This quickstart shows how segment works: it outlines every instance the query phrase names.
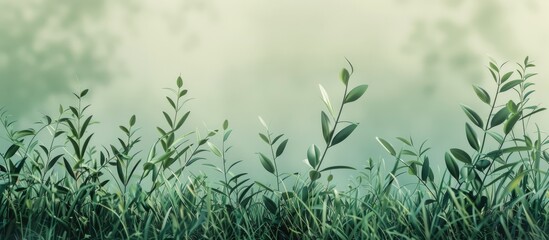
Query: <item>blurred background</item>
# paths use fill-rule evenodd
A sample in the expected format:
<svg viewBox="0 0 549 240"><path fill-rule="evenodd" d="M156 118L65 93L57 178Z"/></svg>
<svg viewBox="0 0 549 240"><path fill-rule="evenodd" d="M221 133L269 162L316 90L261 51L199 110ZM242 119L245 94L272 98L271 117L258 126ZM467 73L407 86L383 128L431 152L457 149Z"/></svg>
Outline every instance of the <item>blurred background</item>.
<svg viewBox="0 0 549 240"><path fill-rule="evenodd" d="M118 128L136 113L143 141L138 147L146 152L157 137L156 126L165 126L161 111L169 109L163 88L174 87L176 78L181 75L192 99L186 107L192 112L185 130L206 133L207 129L219 128L226 118L234 130L229 143L234 146L227 157L230 161L244 160L240 169L259 179L264 172L255 153L269 151L256 134L264 130L256 117L262 115L274 133L283 133L291 140L279 163L282 172L305 171L306 150L312 143L323 146L320 124L320 112L323 108L318 83L326 88L334 104L341 98L343 87L339 79L340 69L347 66L345 56L353 63L355 70L349 85L369 84L365 97L345 108L343 119L362 123L348 140L332 149L325 163L331 165L350 165L361 169L370 157L377 163L393 164L393 160L374 139L378 135L400 147L394 137L413 137L418 143L427 139L432 163L444 168L443 153L451 147L468 147L463 128L466 118L458 104L469 105L485 116L488 110L476 97L471 86L476 83L492 93L495 88L486 66L491 58L500 63L508 61L506 70L511 71L528 55L534 62L539 75L533 78L537 91L531 103L548 106L549 51L545 50L549 39L549 2L540 0L509 1L491 0L478 1L470 0L412 1L405 0L369 1L231 1L209 0L149 1L18 1L0 0L0 105L5 107L19 120L18 126L27 127L45 114L55 115L59 106L75 103L71 93L89 88L90 111L100 123L90 129L96 133L93 141L98 146L114 143L122 133ZM335 172L337 181L346 182L357 173L353 171ZM543 131L549 129L546 112L534 117ZM0 139L1 150L8 148L5 139ZM210 154L208 161L215 164L220 162ZM202 171L205 167L197 165L191 171Z"/></svg>

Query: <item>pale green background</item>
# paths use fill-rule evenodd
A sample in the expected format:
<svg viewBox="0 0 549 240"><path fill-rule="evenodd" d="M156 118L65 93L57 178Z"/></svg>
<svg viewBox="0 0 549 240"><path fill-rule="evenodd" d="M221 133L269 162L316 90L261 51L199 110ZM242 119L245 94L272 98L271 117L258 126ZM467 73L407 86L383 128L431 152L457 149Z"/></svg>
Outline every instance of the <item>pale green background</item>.
<svg viewBox="0 0 549 240"><path fill-rule="evenodd" d="M356 70L350 85L368 84L370 88L363 99L347 107L344 119L361 123L354 135L328 154L327 164L347 164L360 168L370 156L377 162L389 157L374 139L378 135L395 143L395 136L414 136L418 142L429 139L431 161L441 163L443 152L452 147L467 147L464 131L465 115L460 111L459 103L475 107L485 117L486 109L474 95L470 84L478 84L493 92L494 86L486 67L490 58L503 62L509 60L509 71L527 55L536 62L538 75L534 79L538 92L531 103L548 106L549 53L546 46L549 41L549 2L540 0L511 1L477 0L411 1L407 0L379 1L229 1L223 0L157 1L23 1L0 0L0 105L7 106L24 127L45 113L54 114L60 103L71 104L71 92L86 88L91 89L88 101L99 125L93 126L96 145L113 143L121 134L117 125L126 124L131 114L136 114L144 141L138 146L146 151L156 136L155 126L164 121L160 110L167 109L164 87L174 87L177 76L182 76L193 100L187 106L192 112L186 130L220 127L224 119L229 119L234 132L230 143L235 146L228 156L231 161L244 160L241 170L249 171L256 178L264 172L255 153L268 150L256 134L263 130L256 116L261 115L276 133L284 133L291 139L286 154L281 158L282 171L306 170L302 160L310 143L323 144L320 129L320 111L323 107L317 84L322 84L328 91L333 102L339 99L343 87L338 78L340 69L347 66L344 56L351 60ZM548 129L546 112L535 117L542 130ZM338 178L345 179L355 173L342 171Z"/></svg>

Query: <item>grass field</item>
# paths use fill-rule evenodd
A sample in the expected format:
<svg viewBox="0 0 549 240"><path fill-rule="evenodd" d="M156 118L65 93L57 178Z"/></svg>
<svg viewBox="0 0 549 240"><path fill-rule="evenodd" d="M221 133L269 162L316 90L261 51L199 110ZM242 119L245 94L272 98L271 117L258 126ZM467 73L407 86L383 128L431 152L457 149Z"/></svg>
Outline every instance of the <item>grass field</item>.
<svg viewBox="0 0 549 240"><path fill-rule="evenodd" d="M468 120L464 125L463 141L469 143L466 149L450 148L444 156L428 156L429 146L412 138L376 138L387 152L385 160L370 159L366 166L341 166L325 156L333 146L344 143L359 124L345 118L345 110L361 103L357 102L366 92L369 86L350 82L354 70L351 64L341 72L343 99L332 103L326 90L319 86L325 110L320 113L321 145L312 145L303 151L309 168L300 169L295 173L279 172L280 158L291 141L282 134L273 132L263 119L259 119L264 128L257 139L265 144L267 151L260 152L257 159L270 179L253 179L245 172L238 172L235 167L245 163L225 157L232 147L230 121L224 121L218 129L200 134L185 124L190 112L185 109L188 91L180 77L166 100L166 107L171 110L161 113L166 120L157 128L158 138L149 149L135 149L140 140L136 115L120 128L120 137L107 146L93 146L89 144L94 135L89 127L97 124L86 103L87 89L75 94L75 105L62 107L53 115L46 115L30 128L16 129L13 118L2 110L3 139L9 147L0 150L0 239L443 239L549 239L549 175L547 171L549 137L535 125L535 114L546 109L530 103L534 85L533 63L527 58L515 68L510 64L489 63L488 70L492 79L489 87L473 86L471 96L482 102L485 109L478 111L466 106L461 108ZM344 189L336 189L331 172L342 169L356 171L359 176ZM213 177L188 171L190 165L214 168L220 182L210 181ZM445 172L434 172L431 159L443 159ZM416 180L402 187L398 179L409 174ZM484 117L476 112L487 112Z"/></svg>

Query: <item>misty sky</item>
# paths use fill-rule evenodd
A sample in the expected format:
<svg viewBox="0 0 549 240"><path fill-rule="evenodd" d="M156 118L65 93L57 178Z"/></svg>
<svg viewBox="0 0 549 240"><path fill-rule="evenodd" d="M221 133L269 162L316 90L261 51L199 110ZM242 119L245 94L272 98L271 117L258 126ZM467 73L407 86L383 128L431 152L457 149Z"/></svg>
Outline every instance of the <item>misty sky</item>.
<svg viewBox="0 0 549 240"><path fill-rule="evenodd" d="M487 115L487 110L475 96L471 84L480 85L493 92L495 87L486 68L490 57L501 63L509 60L508 71L513 70L527 55L536 62L536 93L532 103L548 106L549 51L545 49L549 38L549 3L541 0L515 1L475 0L413 1L220 1L199 0L179 1L130 1L124 4L107 1L93 1L82 5L73 1L0 1L0 104L7 107L23 122L32 122L43 113L54 113L60 104L72 103L71 92L90 87L90 109L101 123L94 126L97 145L113 143L119 134L118 125L124 124L135 113L144 139L140 146L145 152L156 137L155 125L163 124L162 110L168 109L164 87L175 87L175 79L181 75L192 99L187 106L192 112L186 129L203 131L218 127L228 118L233 129L231 160L244 160L247 169L259 169L260 165L255 152L267 150L256 133L263 130L256 116L263 116L274 132L286 134L291 140L287 152L282 158L282 171L306 170L302 162L311 143L321 145L320 112L323 108L318 87L321 83L328 91L333 102L341 98L343 86L337 77L342 67L347 67L345 57L353 63L355 70L350 85L368 84L370 88L363 99L348 106L343 116L345 120L362 123L345 144L334 147L327 160L329 164L348 164L359 168L370 157L377 161L388 157L374 139L379 136L394 142L396 136L412 136L419 142L429 138L432 162L440 162L445 151L451 147L466 147L464 124L466 118L458 104L466 104ZM535 117L542 130L549 129L546 112Z"/></svg>

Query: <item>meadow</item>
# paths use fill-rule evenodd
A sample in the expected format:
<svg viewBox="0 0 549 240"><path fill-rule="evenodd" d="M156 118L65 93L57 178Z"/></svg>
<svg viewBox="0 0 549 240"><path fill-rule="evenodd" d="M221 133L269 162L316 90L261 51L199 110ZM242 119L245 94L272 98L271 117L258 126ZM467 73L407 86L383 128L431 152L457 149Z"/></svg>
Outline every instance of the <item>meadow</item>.
<svg viewBox="0 0 549 240"><path fill-rule="evenodd" d="M154 144L145 149L136 148L141 140L139 129L155 126L140 126L136 115L120 126L119 137L107 146L92 146L93 128L97 123L86 101L88 89L74 93L74 104L60 107L57 113L46 115L29 128L16 128L16 120L5 111L1 111L2 137L8 147L0 150L0 239L443 239L549 239L549 175L547 171L549 138L535 123L536 114L546 109L531 103L530 98L534 93L535 66L528 57L518 64L489 62L486 68L492 78L489 86L472 86L471 96L483 103L484 109L474 109L464 105L455 110L463 112L467 119L463 126L462 140L468 148L449 148L444 156L429 156L429 146L410 137L377 137L380 147L386 150L386 159L368 159L365 165L355 166L339 165L336 157L326 157L331 148L344 143L360 124L344 117L347 109L357 110L367 91L380 91L350 80L355 70L350 61L340 74L342 99L334 103L325 88L320 85L320 93L324 107L318 119L311 119L311 124L317 124L323 138L303 151L308 167L289 173L279 171L286 148L292 141L282 133L272 131L263 119L258 118L263 128L254 140L262 142L267 150L258 150L257 159L270 179L254 179L246 172L237 171L245 162L232 160L230 149L240 143L231 142L232 130L228 120L221 122L218 129L199 133L185 123L192 113L185 108L189 97L182 78L177 78L166 99L166 111L161 112L165 121L155 128L159 134ZM359 176L344 189L336 188L332 171L354 171ZM216 176L195 173L189 170L190 165L214 169ZM414 177L412 183L401 184L399 180L406 175ZM434 163L442 163L443 172L433 171Z"/></svg>

